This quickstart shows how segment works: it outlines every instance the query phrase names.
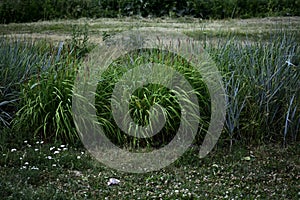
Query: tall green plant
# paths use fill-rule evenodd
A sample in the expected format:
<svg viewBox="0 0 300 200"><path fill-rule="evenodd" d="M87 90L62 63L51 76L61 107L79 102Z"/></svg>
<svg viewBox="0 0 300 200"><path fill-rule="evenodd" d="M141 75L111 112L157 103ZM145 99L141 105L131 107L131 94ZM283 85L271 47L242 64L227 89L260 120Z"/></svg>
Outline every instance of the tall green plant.
<svg viewBox="0 0 300 200"><path fill-rule="evenodd" d="M15 113L19 107L19 95L22 84L26 83L31 75L37 72L37 66L42 66L46 67L47 63L46 49L44 41L38 42L34 42L30 40L11 38L0 37L0 127L6 126L9 127L12 119Z"/></svg>
<svg viewBox="0 0 300 200"><path fill-rule="evenodd" d="M37 72L30 77L27 82L22 85L20 99L21 97L21 108L18 110L16 118L14 120L14 130L21 133L24 132L31 135L27 135L29 138L40 137L46 140L53 139L59 139L74 142L77 136L74 128L71 111L71 103L72 87L77 65L77 61L73 56L69 55L69 51L63 51L63 47L67 49L67 44L65 47L62 42L58 49L53 52L49 61L50 62L47 69L43 70L39 67Z"/></svg>
<svg viewBox="0 0 300 200"><path fill-rule="evenodd" d="M40 137L46 140L60 140L67 141L71 143L77 142L78 136L74 125L71 110L72 100L72 92L73 84L76 74L78 64L89 50L88 36L87 27L85 26L83 30L76 27L73 28L72 39L65 42L60 42L57 47L45 44L47 52L42 55L46 58L44 63L36 63L34 72L27 77L27 81L21 84L19 97L20 99L19 109L13 121L13 129L18 133L25 133L25 137L31 138ZM31 54L25 56L31 56Z"/></svg>
<svg viewBox="0 0 300 200"><path fill-rule="evenodd" d="M282 142L286 143L289 137L291 141L295 141L299 132L299 116L300 110L298 106L300 94L300 68L297 66L299 61L299 46L292 34L285 32L280 32L270 36L269 40L253 42L252 41L242 42L238 42L233 39L223 42L219 42L220 46L208 48L224 75L228 98L228 111L226 121L226 129L229 134L231 140L236 139L251 143L274 142Z"/></svg>
<svg viewBox="0 0 300 200"><path fill-rule="evenodd" d="M110 101L116 101L112 97L113 90L116 84L122 76L125 73L129 70L149 62L164 64L172 67L183 75L189 82L195 90L193 91L198 98L200 108L201 118L198 119L201 125L201 133L195 142L200 142L206 129L208 128L208 124L210 117L210 100L207 89L198 71L189 65L187 61L182 58L167 52L163 52L156 50L141 50L136 52L132 52L111 64L107 70L103 73L98 85L96 93L96 104L98 119L103 128L104 131L110 140L121 146L140 147L159 147L167 144L172 140L179 128L181 120L181 110L180 105L176 96L177 94L175 90L171 90L160 85L154 84L149 84L137 89L131 96L129 104L129 114L136 124L143 126L149 125L151 129L155 129L149 120L149 112L150 107L158 104L165 108L165 115L166 123L162 130L159 133L152 137L144 139L130 136L123 132L116 124L112 115L112 109L110 105ZM193 107L193 103L189 101L188 97L184 97L187 104L191 104ZM120 110L125 109L120 106L120 107L116 108ZM124 123L129 123L125 121Z"/></svg>

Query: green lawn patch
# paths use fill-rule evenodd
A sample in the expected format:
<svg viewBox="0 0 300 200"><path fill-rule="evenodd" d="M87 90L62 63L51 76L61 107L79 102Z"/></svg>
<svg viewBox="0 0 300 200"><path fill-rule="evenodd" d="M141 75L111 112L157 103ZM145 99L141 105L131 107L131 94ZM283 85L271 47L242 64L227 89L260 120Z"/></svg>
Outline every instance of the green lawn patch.
<svg viewBox="0 0 300 200"><path fill-rule="evenodd" d="M170 166L159 171L143 174L130 174L113 170L98 162L84 149L61 144L46 144L41 141L34 142L25 141L19 148L3 148L0 157L0 189L2 193L2 199L111 199L219 199L297 199L299 195L299 178L300 162L298 156L300 152L300 145L293 145L287 148L282 148L278 146L266 145L258 147L234 147L231 153L218 148L203 159L198 159L196 148L192 148L177 161ZM108 178L116 178L121 181L119 185L107 186Z"/></svg>

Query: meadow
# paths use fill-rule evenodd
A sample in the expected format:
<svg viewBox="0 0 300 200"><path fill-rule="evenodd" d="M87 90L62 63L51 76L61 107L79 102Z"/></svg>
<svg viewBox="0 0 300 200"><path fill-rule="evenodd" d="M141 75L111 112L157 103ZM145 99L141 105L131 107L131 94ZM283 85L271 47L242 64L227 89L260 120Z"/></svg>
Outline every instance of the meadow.
<svg viewBox="0 0 300 200"><path fill-rule="evenodd" d="M131 18L60 20L21 23L0 24L0 81L0 126L1 130L0 147L0 171L1 175L0 188L4 199L128 199L284 199L296 199L300 198L299 187L299 176L300 90L300 50L299 46L300 30L300 17L275 17L256 19L203 20L187 17L175 18ZM103 126L107 137L121 148L132 150L149 150L165 146L174 136L181 120L180 108L173 92L159 85L150 84L134 92L129 107L132 116L137 124L150 125L147 119L149 107L157 103L166 107L167 122L161 132L152 138L143 139L134 137L129 137L114 123L110 106L112 91L119 78L128 70L147 62L170 64L185 77L194 88L199 102L202 115L199 120L201 128L189 150L178 160L168 167L161 170L140 175L120 172L109 168L92 157L82 144L73 120L72 105L73 86L76 74L85 60L98 43L104 42L121 32L131 30L158 30L164 32L180 32L198 41L213 59L222 75L227 102L226 119L221 136L214 150L203 159L199 159L197 153L208 127L211 113L209 93L201 77L186 60L178 56L162 51L131 52L110 65L98 84L95 105L97 109L98 122ZM112 177L120 179L120 185L108 186L107 181Z"/></svg>

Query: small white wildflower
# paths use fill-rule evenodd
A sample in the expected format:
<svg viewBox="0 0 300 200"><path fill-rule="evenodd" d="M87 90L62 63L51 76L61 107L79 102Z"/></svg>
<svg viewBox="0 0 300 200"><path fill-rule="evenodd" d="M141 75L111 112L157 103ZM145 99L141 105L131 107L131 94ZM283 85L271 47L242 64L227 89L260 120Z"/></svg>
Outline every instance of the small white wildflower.
<svg viewBox="0 0 300 200"><path fill-rule="evenodd" d="M61 149L59 148L56 149L59 151L61 151Z"/></svg>
<svg viewBox="0 0 300 200"><path fill-rule="evenodd" d="M78 156L77 155L77 159L80 159L82 157Z"/></svg>
<svg viewBox="0 0 300 200"><path fill-rule="evenodd" d="M218 168L219 166L217 164L213 164L212 167Z"/></svg>
<svg viewBox="0 0 300 200"><path fill-rule="evenodd" d="M57 165L56 164L52 164L52 167L56 167Z"/></svg>
<svg viewBox="0 0 300 200"><path fill-rule="evenodd" d="M35 150L34 148L34 151L38 151L40 150L36 148Z"/></svg>
<svg viewBox="0 0 300 200"><path fill-rule="evenodd" d="M85 152L81 152L82 156L84 153Z"/></svg>
<svg viewBox="0 0 300 200"><path fill-rule="evenodd" d="M39 144L41 142L37 141L36 144Z"/></svg>
<svg viewBox="0 0 300 200"><path fill-rule="evenodd" d="M26 144L29 142L26 140L23 142Z"/></svg>
<svg viewBox="0 0 300 200"><path fill-rule="evenodd" d="M24 158L22 157L18 158L21 160Z"/></svg>
<svg viewBox="0 0 300 200"><path fill-rule="evenodd" d="M53 158L50 156L45 157L50 160Z"/></svg>
<svg viewBox="0 0 300 200"><path fill-rule="evenodd" d="M75 170L73 171L72 171L75 175L76 176L83 176L82 172Z"/></svg>
<svg viewBox="0 0 300 200"><path fill-rule="evenodd" d="M58 151L54 151L54 154L59 154L61 152Z"/></svg>
<svg viewBox="0 0 300 200"><path fill-rule="evenodd" d="M35 166L32 166L31 169L34 170L39 170L39 168Z"/></svg>
<svg viewBox="0 0 300 200"><path fill-rule="evenodd" d="M64 148L66 146L64 145L60 145L61 148Z"/></svg>
<svg viewBox="0 0 300 200"><path fill-rule="evenodd" d="M114 178L110 178L108 182L107 183L108 186L113 185L118 185L120 182L120 180Z"/></svg>
<svg viewBox="0 0 300 200"><path fill-rule="evenodd" d="M44 142L45 141L40 141L40 144L43 144Z"/></svg>
<svg viewBox="0 0 300 200"><path fill-rule="evenodd" d="M23 166L19 169L27 169L27 166Z"/></svg>
<svg viewBox="0 0 300 200"><path fill-rule="evenodd" d="M64 151L68 150L68 148L63 148L63 152Z"/></svg>
<svg viewBox="0 0 300 200"><path fill-rule="evenodd" d="M24 165L29 165L29 163L27 162L25 162Z"/></svg>
<svg viewBox="0 0 300 200"><path fill-rule="evenodd" d="M26 144L28 145L26 146L30 148L32 146L30 144Z"/></svg>
<svg viewBox="0 0 300 200"><path fill-rule="evenodd" d="M247 157L243 157L242 160L246 161L250 161L251 159L251 157L249 156L245 156Z"/></svg>
<svg viewBox="0 0 300 200"><path fill-rule="evenodd" d="M287 59L286 64L288 64L288 66L295 66L293 67L297 66L292 63L290 62L292 61L288 60Z"/></svg>
<svg viewBox="0 0 300 200"><path fill-rule="evenodd" d="M11 149L11 152L13 152L17 151L17 149Z"/></svg>
<svg viewBox="0 0 300 200"><path fill-rule="evenodd" d="M56 148L54 147L50 147L50 151L51 151Z"/></svg>

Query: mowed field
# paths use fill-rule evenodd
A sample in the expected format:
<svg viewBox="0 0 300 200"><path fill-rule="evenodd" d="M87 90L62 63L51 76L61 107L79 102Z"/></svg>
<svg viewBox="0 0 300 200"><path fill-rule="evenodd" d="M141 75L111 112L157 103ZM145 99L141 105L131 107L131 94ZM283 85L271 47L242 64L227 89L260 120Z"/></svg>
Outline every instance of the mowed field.
<svg viewBox="0 0 300 200"><path fill-rule="evenodd" d="M202 36L211 36L220 37L221 35L234 34L241 37L238 39L248 39L253 38L256 40L261 37L266 36L273 32L280 31L293 31L300 34L300 17L271 17L273 18L253 19L241 19L219 20L205 20L190 18L186 18L172 19L168 18L162 19L129 18L111 19L90 19L68 20L46 21L31 23L16 24L12 23L7 25L1 24L0 27L0 34L2 34L13 37L44 38L56 41L61 41L70 37L71 32L74 25L81 27L88 25L90 38L90 41L95 42L101 42L104 34L115 34L119 32L139 29L140 30L153 30L166 32L177 32L186 33L189 35L201 37Z"/></svg>

